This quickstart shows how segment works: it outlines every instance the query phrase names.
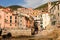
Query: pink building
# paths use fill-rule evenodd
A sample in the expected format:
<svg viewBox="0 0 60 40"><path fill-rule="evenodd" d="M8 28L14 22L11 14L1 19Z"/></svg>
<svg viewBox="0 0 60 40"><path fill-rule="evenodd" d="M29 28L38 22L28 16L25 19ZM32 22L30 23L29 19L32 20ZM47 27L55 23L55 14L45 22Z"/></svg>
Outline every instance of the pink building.
<svg viewBox="0 0 60 40"><path fill-rule="evenodd" d="M4 21L5 13L2 8L1 10L0 8L0 28L3 28L4 26Z"/></svg>
<svg viewBox="0 0 60 40"><path fill-rule="evenodd" d="M17 26L17 16L13 16L12 14L14 13L8 8L3 8L5 9L0 10L1 15L0 13L1 17L0 15L0 26L3 28L7 27L8 28L12 28Z"/></svg>
<svg viewBox="0 0 60 40"><path fill-rule="evenodd" d="M19 8L17 9L18 15L22 14L23 16L25 13L25 16L21 18L18 19L21 20L21 21L18 22L23 25L21 26L20 24L19 27L20 25L22 28L22 26L25 27L29 27L30 28L33 23L34 22L32 22L28 19L30 18L26 16L31 16L33 12L33 9L29 8ZM23 26L24 24L26 26ZM20 19L25 19L23 20ZM22 22L23 23L21 23L21 22Z"/></svg>
<svg viewBox="0 0 60 40"><path fill-rule="evenodd" d="M12 11L11 9L7 8L0 9L0 14L1 16L0 17L1 20L0 20L0 25L3 29L5 26L6 28L16 28L16 27L29 27L30 28L31 26L33 26L34 20L32 19L33 16L39 15L40 12L39 10L34 10L32 8L18 8L17 11ZM24 15L22 18L20 14ZM27 17L27 16L30 16L30 17ZM16 15L17 13L18 15ZM19 18L18 16L20 16ZM26 15L28 15L26 16ZM25 14L25 15L24 14ZM32 17L31 17L32 16ZM31 20L30 20L31 19Z"/></svg>

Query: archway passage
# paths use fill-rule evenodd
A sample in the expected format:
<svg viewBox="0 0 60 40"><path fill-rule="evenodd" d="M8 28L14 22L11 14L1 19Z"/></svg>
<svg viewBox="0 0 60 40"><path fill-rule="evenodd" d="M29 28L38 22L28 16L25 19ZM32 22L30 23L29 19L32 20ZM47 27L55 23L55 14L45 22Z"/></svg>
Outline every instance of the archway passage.
<svg viewBox="0 0 60 40"><path fill-rule="evenodd" d="M31 17L27 17L25 16L26 23L26 27L30 28L34 26L34 19Z"/></svg>
<svg viewBox="0 0 60 40"><path fill-rule="evenodd" d="M26 23L26 27L30 28L30 21L28 17L25 17Z"/></svg>

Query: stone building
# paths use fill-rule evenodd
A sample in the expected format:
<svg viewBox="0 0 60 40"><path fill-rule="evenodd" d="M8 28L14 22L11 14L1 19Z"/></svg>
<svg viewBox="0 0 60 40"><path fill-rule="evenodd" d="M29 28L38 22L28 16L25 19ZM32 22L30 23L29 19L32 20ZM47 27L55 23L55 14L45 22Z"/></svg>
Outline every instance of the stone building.
<svg viewBox="0 0 60 40"><path fill-rule="evenodd" d="M52 6L50 10L51 21L51 25L54 26L60 26L60 1L57 1L57 3L54 3L56 4Z"/></svg>
<svg viewBox="0 0 60 40"><path fill-rule="evenodd" d="M4 25L5 13L3 10L3 9L4 8L0 9L0 28L3 28L4 26Z"/></svg>
<svg viewBox="0 0 60 40"><path fill-rule="evenodd" d="M43 12L39 15L37 16L41 19L39 19L40 23L40 27L44 29L49 25L50 25L50 18L49 13Z"/></svg>
<svg viewBox="0 0 60 40"><path fill-rule="evenodd" d="M34 11L30 8L18 8L17 11L18 15L19 27L24 29L28 28L32 28L30 27L33 26L33 21L31 17L31 15L33 12Z"/></svg>
<svg viewBox="0 0 60 40"><path fill-rule="evenodd" d="M2 11L0 8L0 14L1 12L0 16L1 20L0 19L1 23L0 23L2 28L15 28L17 25L17 16L11 15L14 13L10 10L12 9L7 8L3 8Z"/></svg>

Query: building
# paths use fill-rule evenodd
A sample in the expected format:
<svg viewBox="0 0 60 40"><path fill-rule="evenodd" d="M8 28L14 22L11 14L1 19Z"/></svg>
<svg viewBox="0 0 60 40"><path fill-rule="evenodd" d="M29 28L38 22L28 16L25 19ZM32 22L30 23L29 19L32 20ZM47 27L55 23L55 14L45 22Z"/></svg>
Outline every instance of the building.
<svg viewBox="0 0 60 40"><path fill-rule="evenodd" d="M44 29L49 25L50 25L50 17L48 12L41 12L40 16L39 14L38 16L39 20L38 20L41 28Z"/></svg>
<svg viewBox="0 0 60 40"><path fill-rule="evenodd" d="M42 15L42 20L41 25L42 23L41 27L43 25L44 30L49 24L50 26L50 18L49 13L43 12Z"/></svg>
<svg viewBox="0 0 60 40"><path fill-rule="evenodd" d="M50 10L51 21L51 25L54 26L60 26L60 1L57 1L57 3L54 3L56 4L52 6Z"/></svg>
<svg viewBox="0 0 60 40"><path fill-rule="evenodd" d="M40 31L40 28L45 29L49 24L50 26L50 14L48 12L44 12L40 10L34 10L32 18L33 16L35 22L36 20L37 24L37 25Z"/></svg>
<svg viewBox="0 0 60 40"><path fill-rule="evenodd" d="M5 13L3 10L3 9L4 8L0 9L0 28L3 28L4 26L4 25Z"/></svg>
<svg viewBox="0 0 60 40"><path fill-rule="evenodd" d="M1 16L3 16L2 20L1 21L2 21L2 24L1 24L3 27L7 27L7 28L21 28L21 29L31 28L31 27L34 27L34 21L39 22L37 24L37 26L45 29L45 27L50 24L50 16L49 16L49 13L46 12L43 12L41 10L34 10L30 8L19 8L18 9L13 11L10 8L4 8L3 11L1 12L2 13ZM3 13L2 12L3 12ZM2 20L3 20L3 21ZM4 25L3 24L4 24Z"/></svg>
<svg viewBox="0 0 60 40"><path fill-rule="evenodd" d="M14 13L10 10L12 9L6 8L2 8L4 9L0 9L0 14L1 12L0 17L1 18L0 23L2 28L15 28L17 25L17 16L11 15Z"/></svg>
<svg viewBox="0 0 60 40"><path fill-rule="evenodd" d="M30 27L34 25L33 24L32 20L31 15L33 12L33 10L29 8L18 8L17 11L18 15L19 27L22 28L26 29L27 28L32 28Z"/></svg>

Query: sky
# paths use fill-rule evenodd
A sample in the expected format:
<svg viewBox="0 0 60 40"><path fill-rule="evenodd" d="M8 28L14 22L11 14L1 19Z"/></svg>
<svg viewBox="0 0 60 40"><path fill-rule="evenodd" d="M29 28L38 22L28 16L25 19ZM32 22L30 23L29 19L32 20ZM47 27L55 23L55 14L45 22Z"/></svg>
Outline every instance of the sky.
<svg viewBox="0 0 60 40"><path fill-rule="evenodd" d="M28 8L35 8L39 6L48 2L48 0L0 0L0 5L3 6L8 7L6 6L14 5L18 5ZM52 1L57 1L55 0L49 0Z"/></svg>

